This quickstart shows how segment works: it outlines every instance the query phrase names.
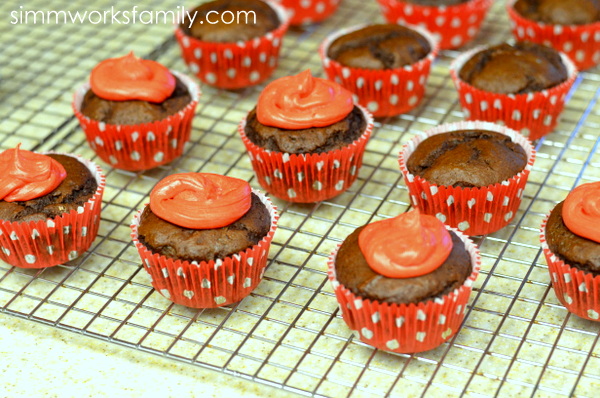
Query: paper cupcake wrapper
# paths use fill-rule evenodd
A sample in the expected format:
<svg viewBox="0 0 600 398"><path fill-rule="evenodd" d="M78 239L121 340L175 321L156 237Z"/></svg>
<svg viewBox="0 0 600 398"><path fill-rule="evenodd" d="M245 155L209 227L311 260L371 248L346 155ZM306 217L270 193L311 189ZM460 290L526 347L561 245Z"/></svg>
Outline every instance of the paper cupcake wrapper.
<svg viewBox="0 0 600 398"><path fill-rule="evenodd" d="M96 181L98 186L94 194L84 205L52 219L24 222L0 221L0 259L16 267L23 268L43 268L55 266L75 259L89 249L97 234L100 221L100 213L102 206L102 197L105 186L105 176L97 165L76 155L64 154L76 158L90 170Z"/></svg>
<svg viewBox="0 0 600 398"><path fill-rule="evenodd" d="M399 165L414 205L418 207L423 213L435 216L444 223L461 231L468 235L481 235L494 232L506 226L515 217L520 205L527 180L535 159L535 151L528 139L512 129L486 122L475 121L444 124L426 132L424 136L416 136L404 145L399 157ZM500 183L484 187L468 188L436 185L410 173L406 165L407 161L420 143L427 138L434 135L459 130L483 130L492 131L504 134L510 137L512 141L522 146L525 151L528 160L525 169L513 177Z"/></svg>
<svg viewBox="0 0 600 398"><path fill-rule="evenodd" d="M596 321L600 321L600 276L595 276L591 273L583 271L566 263L560 259L550 250L545 237L546 225L550 214L548 214L542 223L540 231L540 240L543 252L547 262L553 288L557 298L565 307L570 312L578 316L589 320Z"/></svg>
<svg viewBox="0 0 600 398"><path fill-rule="evenodd" d="M574 63L578 70L585 70L594 66L600 63L600 22L583 25L560 25L546 24L528 19L520 15L514 8L515 0L509 0L506 6L510 19L513 36L520 41L528 41L553 47L558 51L564 52Z"/></svg>
<svg viewBox="0 0 600 398"><path fill-rule="evenodd" d="M478 33L487 12L494 0L472 0L457 5L445 6L426 6L395 0L377 0L384 17L390 23L418 25L422 26L432 33L435 38L440 41L440 49L450 49L460 47L472 40Z"/></svg>
<svg viewBox="0 0 600 398"><path fill-rule="evenodd" d="M427 56L414 64L399 68L380 70L373 70L348 67L341 64L327 56L329 45L339 37L367 26L361 25L338 31L327 37L322 43L319 50L324 70L329 79L334 81L355 94L355 102L365 107L376 117L384 117L393 116L405 113L418 106L424 96L426 83L430 73L431 64L437 55L439 48L437 42L430 33L421 28L412 26L407 27L416 31L426 38L429 43L431 50Z"/></svg>
<svg viewBox="0 0 600 398"><path fill-rule="evenodd" d="M526 135L532 140L540 138L551 132L556 126L564 107L566 97L577 76L577 69L570 59L566 55L561 54L562 60L567 69L568 77L566 81L552 88L533 93L521 94L501 94L483 91L461 80L459 74L464 64L478 52L484 50L486 46L480 46L462 54L453 61L450 68L451 76L458 92L461 105L466 118L470 120L482 120L497 123L501 123Z"/></svg>
<svg viewBox="0 0 600 398"><path fill-rule="evenodd" d="M253 191L267 208L271 218L271 229L264 238L258 243L242 252L214 261L192 262L172 259L157 253L153 253L138 241L138 228L143 208L134 215L131 226L131 236L141 258L144 268L149 274L152 280L152 285L161 295L175 303L194 308L214 308L237 302L247 296L261 281L267 265L269 248L277 226L278 217L276 207L272 205L270 199L254 189Z"/></svg>
<svg viewBox="0 0 600 398"><path fill-rule="evenodd" d="M311 203L326 200L336 196L348 189L356 179L362 163L363 154L373 128L373 117L363 108L358 106L363 113L366 123L366 128L362 135L349 145L338 150L317 154L291 154L266 150L252 143L245 134L246 118L241 121L238 131L246 147L253 168L260 184L270 194L286 201L300 203Z"/></svg>
<svg viewBox="0 0 600 398"><path fill-rule="evenodd" d="M290 16L290 25L295 26L320 22L332 15L337 9L341 0L305 0L301 1L295 0L274 0L285 8Z"/></svg>
<svg viewBox="0 0 600 398"><path fill-rule="evenodd" d="M269 78L278 65L279 54L283 37L289 26L289 19L284 9L276 3L266 1L277 13L281 23L279 27L263 36L247 41L241 41L233 43L216 43L202 41L187 35L177 26L175 35L181 48L183 58L192 73L205 83L212 86L225 89L239 89L258 84Z"/></svg>
<svg viewBox="0 0 600 398"><path fill-rule="evenodd" d="M435 299L415 304L394 304L369 300L356 295L337 281L335 270L335 259L340 246L331 254L328 263L328 276L339 304L343 319L349 328L355 332L361 341L382 350L400 353L414 353L430 350L447 341L458 332L463 321L473 284L479 273L481 262L479 251L473 242L458 231L452 229L464 241L466 250L470 253L473 270L462 286L450 293Z"/></svg>
<svg viewBox="0 0 600 398"><path fill-rule="evenodd" d="M198 86L188 77L175 71L170 71L175 75L186 85L192 99L190 103L180 111L162 120L153 122L133 125L121 125L109 124L91 119L81 113L82 100L90 87L89 83L82 84L75 93L72 105L75 115L78 119L85 134L88 144L102 160L114 168L132 171L147 170L170 162L179 157L184 151L185 143L189 140L192 122L200 93Z"/></svg>

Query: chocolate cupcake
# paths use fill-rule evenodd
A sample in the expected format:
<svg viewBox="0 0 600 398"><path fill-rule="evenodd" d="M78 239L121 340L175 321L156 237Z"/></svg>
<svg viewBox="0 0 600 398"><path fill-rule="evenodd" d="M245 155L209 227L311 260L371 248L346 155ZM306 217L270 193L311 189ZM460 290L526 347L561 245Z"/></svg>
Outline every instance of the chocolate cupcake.
<svg viewBox="0 0 600 398"><path fill-rule="evenodd" d="M256 191L252 191L248 183L240 179L205 173L183 173L169 176L158 183L151 192L150 204L136 214L132 222L132 238L146 269L152 278L152 283L156 290L175 303L196 308L208 308L221 306L239 301L248 295L261 281L268 260L268 250L276 228L277 214L269 199Z"/></svg>
<svg viewBox="0 0 600 398"><path fill-rule="evenodd" d="M514 9L525 18L547 24L564 25L581 25L590 24L600 21L600 2L596 0L517 0L514 5Z"/></svg>
<svg viewBox="0 0 600 398"><path fill-rule="evenodd" d="M16 149L10 149L0 153L0 234L0 258L10 264L21 268L41 268L53 266L75 259L89 248L96 236L100 220L101 199L104 189L104 177L101 171L95 164L72 155L51 153L45 155L22 150L18 145Z"/></svg>
<svg viewBox="0 0 600 398"><path fill-rule="evenodd" d="M177 28L175 34L181 48L183 58L190 69L200 80L207 84L224 89L238 89L258 84L267 79L277 66L282 39L289 25L289 19L284 9L277 4L270 1L252 0L214 0L198 6L189 14L195 16L191 21L188 16ZM223 19L225 15L231 16L231 19Z"/></svg>
<svg viewBox="0 0 600 398"><path fill-rule="evenodd" d="M474 244L460 232L449 230L435 217L420 214L415 210L397 217L369 224L354 231L329 258L329 276L341 308L343 319L351 329L356 331L363 342L384 350L404 353L425 351L436 347L452 337L460 327L473 282L477 277L480 261L478 252Z"/></svg>
<svg viewBox="0 0 600 398"><path fill-rule="evenodd" d="M541 231L541 243L547 262L555 293L560 302L571 312L586 319L598 321L600 317L600 304L598 300L600 294L600 181L581 185L572 191L565 200L556 206L542 224Z"/></svg>
<svg viewBox="0 0 600 398"><path fill-rule="evenodd" d="M309 203L331 198L346 190L356 179L366 144L372 129L372 118L366 110L353 104L351 93L333 82L313 77L308 70L298 75L278 79L268 85L261 94L257 105L240 124L238 130L246 147L259 183L270 193L282 199L294 202Z"/></svg>

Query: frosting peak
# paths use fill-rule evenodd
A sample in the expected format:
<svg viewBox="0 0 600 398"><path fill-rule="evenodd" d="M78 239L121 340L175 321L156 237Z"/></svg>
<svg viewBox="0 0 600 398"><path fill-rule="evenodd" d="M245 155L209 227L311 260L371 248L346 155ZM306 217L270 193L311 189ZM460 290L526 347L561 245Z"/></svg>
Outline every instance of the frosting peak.
<svg viewBox="0 0 600 398"><path fill-rule="evenodd" d="M304 129L314 127L323 127L331 125L344 119L352 110L354 106L351 93L336 83L325 79L312 77L310 70L306 70L297 75L284 77L276 80L265 87L258 100L256 113L259 122L265 125L291 130Z"/></svg>
<svg viewBox="0 0 600 398"><path fill-rule="evenodd" d="M152 190L150 196L150 208L154 214L167 221L185 228L196 229L207 229L220 228L231 224L239 219L251 208L251 187L245 180L215 174L203 173L181 173L169 176L160 181Z"/></svg>
<svg viewBox="0 0 600 398"><path fill-rule="evenodd" d="M0 199L7 202L26 201L41 197L51 192L59 186L62 181L66 178L66 172L64 168L60 163L48 156L20 149L20 143L16 148L6 150L0 154Z"/></svg>
<svg viewBox="0 0 600 398"><path fill-rule="evenodd" d="M449 255L452 249L452 238L442 222L433 216L420 214L418 210L413 210L393 218L372 223L368 225L360 232L358 241L360 249L373 271L390 278L409 278L424 275L433 271L442 265Z"/></svg>
<svg viewBox="0 0 600 398"><path fill-rule="evenodd" d="M595 182L581 185L573 190L567 197L564 202L562 213L563 220L568 229L575 234L584 238L600 243L600 182Z"/></svg>
<svg viewBox="0 0 600 398"><path fill-rule="evenodd" d="M156 103L163 102L173 93L176 83L175 79L168 69L155 61L140 59L131 52L127 55L122 57L108 59L101 62L92 70L90 77L90 83L92 91L101 98L114 101L141 100Z"/></svg>

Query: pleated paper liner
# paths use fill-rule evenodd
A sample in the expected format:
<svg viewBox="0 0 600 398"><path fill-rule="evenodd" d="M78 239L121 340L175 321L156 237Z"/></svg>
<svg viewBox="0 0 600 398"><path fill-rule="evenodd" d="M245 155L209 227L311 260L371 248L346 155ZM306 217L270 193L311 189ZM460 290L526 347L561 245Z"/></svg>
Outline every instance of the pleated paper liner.
<svg viewBox="0 0 600 398"><path fill-rule="evenodd" d="M246 118L242 120L238 128L239 133L246 147L253 168L260 184L270 194L287 201L301 203L311 203L326 200L336 196L348 189L357 178L365 149L373 128L373 117L363 108L358 106L363 113L366 123L365 131L359 138L347 146L337 150L316 154L291 154L266 150L252 143L245 134Z"/></svg>
<svg viewBox="0 0 600 398"><path fill-rule="evenodd" d="M24 222L0 221L0 259L11 265L21 268L43 268L55 266L77 258L89 249L97 234L100 221L100 213L102 206L102 197L105 186L105 177L99 167L92 162L75 155L66 153L62 155L72 156L82 163L90 170L96 181L98 186L94 194L84 205L52 219Z"/></svg>
<svg viewBox="0 0 600 398"><path fill-rule="evenodd" d="M270 1L266 1L276 12L281 23L279 27L263 36L247 41L241 41L229 43L218 43L202 41L187 35L177 26L175 35L181 49L183 58L192 73L203 82L212 86L225 89L239 89L258 84L269 78L277 67L282 40L289 26L289 18L285 10L279 5Z"/></svg>
<svg viewBox="0 0 600 398"><path fill-rule="evenodd" d="M543 252L547 262L553 288L557 298L565 307L570 312L582 318L594 321L600 321L600 276L595 276L591 273L583 271L566 263L553 253L548 246L545 235L546 229L546 225L549 217L549 213L542 223L540 231L540 240Z"/></svg>
<svg viewBox="0 0 600 398"><path fill-rule="evenodd" d="M520 41L529 41L553 47L558 51L565 53L574 63L578 70L586 70L600 63L600 22L582 25L562 25L546 24L525 18L518 13L514 8L515 0L508 0L506 6L508 14L510 18L513 36Z"/></svg>
<svg viewBox="0 0 600 398"><path fill-rule="evenodd" d="M486 122L475 121L444 124L426 132L424 136L416 136L404 145L399 157L400 168L413 203L423 213L435 216L444 223L461 231L468 235L482 235L494 232L506 226L515 216L520 206L526 183L535 159L535 151L529 140L514 130L501 126ZM427 138L434 135L458 130L476 130L493 131L507 135L524 149L528 160L525 169L513 177L500 183L484 187L468 188L436 185L427 181L421 177L411 174L408 170L406 163L418 145Z"/></svg>
<svg viewBox="0 0 600 398"><path fill-rule="evenodd" d="M214 261L190 262L171 258L149 251L138 239L138 228L143 208L134 215L131 226L131 237L140 255L144 268L149 274L152 280L152 286L162 295L174 303L194 308L214 308L237 302L246 297L261 281L267 265L269 248L277 226L278 217L276 207L272 205L270 199L254 189L253 191L267 208L271 218L271 229L259 243L239 253Z"/></svg>
<svg viewBox="0 0 600 398"><path fill-rule="evenodd" d="M453 229L463 241L466 249L470 254L473 271L461 287L448 294L435 299L415 304L394 304L364 299L354 294L336 280L335 261L339 246L331 255L328 262L328 276L333 288L342 313L342 317L349 328L357 333L361 341L382 350L400 353L415 353L433 349L447 341L458 332L463 321L473 284L478 275L481 263L479 251L473 242L460 232Z"/></svg>
<svg viewBox="0 0 600 398"><path fill-rule="evenodd" d="M331 16L337 9L341 0L274 0L278 3L285 7L290 16L290 25L295 26L320 22Z"/></svg>
<svg viewBox="0 0 600 398"><path fill-rule="evenodd" d="M327 56L329 47L337 38L367 26L361 25L338 31L327 37L322 43L319 49L323 67L329 80L333 80L355 94L355 101L366 108L376 117L384 117L393 116L405 113L418 106L424 96L426 83L430 73L431 64L437 55L439 47L437 42L430 33L421 28L413 26L406 26L424 36L430 45L431 50L426 57L411 65L399 68L375 70L349 67L343 65Z"/></svg>
<svg viewBox="0 0 600 398"><path fill-rule="evenodd" d="M470 120L482 120L497 123L501 123L526 135L533 141L550 133L556 126L564 107L566 97L577 76L577 69L571 60L564 54L560 54L568 74L567 80L559 85L538 92L523 94L500 94L481 90L460 79L459 74L464 64L478 52L484 50L486 46L481 46L464 53L455 59L450 67L451 76L458 92L461 105L466 118Z"/></svg>
<svg viewBox="0 0 600 398"><path fill-rule="evenodd" d="M433 34L440 43L440 49L449 49L461 47L473 39L479 31L487 12L494 0L472 0L456 5L428 6L395 0L377 0L384 18L390 23L417 25L422 26Z"/></svg>
<svg viewBox="0 0 600 398"><path fill-rule="evenodd" d="M134 125L122 125L108 124L91 119L81 113L82 102L86 93L90 87L89 83L85 83L75 91L72 107L85 134L88 144L102 160L114 168L132 171L147 170L170 162L179 157L184 151L185 143L189 140L192 123L199 97L201 93L197 85L188 77L175 71L170 71L175 75L186 85L192 99L190 103L182 110L162 120L153 122Z"/></svg>

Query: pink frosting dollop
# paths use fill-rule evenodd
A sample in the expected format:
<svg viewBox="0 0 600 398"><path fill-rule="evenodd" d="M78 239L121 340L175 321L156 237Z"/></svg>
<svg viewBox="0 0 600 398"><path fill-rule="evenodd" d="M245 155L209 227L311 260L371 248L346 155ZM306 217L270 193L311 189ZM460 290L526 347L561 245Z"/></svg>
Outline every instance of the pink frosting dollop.
<svg viewBox="0 0 600 398"><path fill-rule="evenodd" d="M595 182L581 185L574 189L565 199L562 211L562 217L565 224L570 231L577 235L599 243L600 243L600 182Z"/></svg>

